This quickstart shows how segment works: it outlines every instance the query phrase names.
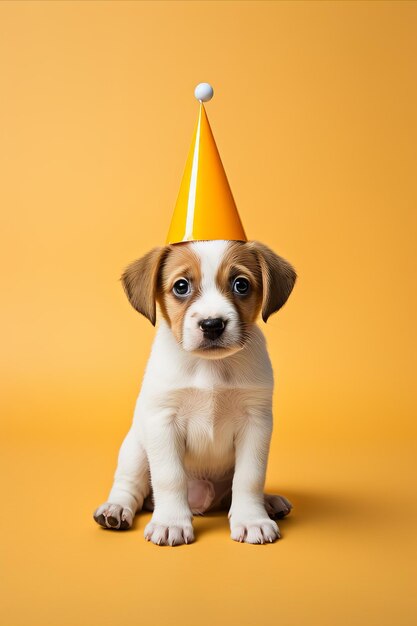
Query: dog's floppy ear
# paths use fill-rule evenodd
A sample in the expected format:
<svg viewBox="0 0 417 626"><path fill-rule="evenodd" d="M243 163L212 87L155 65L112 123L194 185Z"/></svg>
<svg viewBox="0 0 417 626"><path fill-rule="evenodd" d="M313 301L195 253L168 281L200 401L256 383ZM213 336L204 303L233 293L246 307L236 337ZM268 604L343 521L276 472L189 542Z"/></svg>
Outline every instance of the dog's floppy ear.
<svg viewBox="0 0 417 626"><path fill-rule="evenodd" d="M269 247L259 242L252 242L252 246L257 255L262 274L263 297L262 306L262 318L265 323L270 315L279 310L286 302L294 286L297 276L295 270L288 261L274 253Z"/></svg>
<svg viewBox="0 0 417 626"><path fill-rule="evenodd" d="M163 263L169 251L169 246L154 248L143 257L135 261L126 268L121 278L122 284L130 303L136 310L147 318L154 326L156 322L156 295L159 273Z"/></svg>

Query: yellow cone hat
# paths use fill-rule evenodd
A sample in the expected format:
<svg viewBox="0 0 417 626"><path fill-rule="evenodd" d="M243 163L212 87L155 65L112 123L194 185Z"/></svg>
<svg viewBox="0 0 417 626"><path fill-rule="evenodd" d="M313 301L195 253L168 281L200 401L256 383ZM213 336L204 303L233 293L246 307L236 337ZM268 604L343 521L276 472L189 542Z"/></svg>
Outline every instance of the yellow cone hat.
<svg viewBox="0 0 417 626"><path fill-rule="evenodd" d="M220 239L245 241L247 240L220 157L207 116L203 102L211 99L213 92L212 87L205 82L196 87L195 96L200 102L199 114L183 176L167 239L168 244L199 240L216 240Z"/></svg>

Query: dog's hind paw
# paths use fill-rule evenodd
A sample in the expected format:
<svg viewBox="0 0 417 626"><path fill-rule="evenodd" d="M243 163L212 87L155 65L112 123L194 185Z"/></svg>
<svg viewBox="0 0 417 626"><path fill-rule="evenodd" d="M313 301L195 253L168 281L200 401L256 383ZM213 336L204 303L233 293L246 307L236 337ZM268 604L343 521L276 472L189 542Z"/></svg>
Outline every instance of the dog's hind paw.
<svg viewBox="0 0 417 626"><path fill-rule="evenodd" d="M264 498L265 508L268 514L271 519L281 519L289 514L293 506L289 500L283 496L278 495L264 494Z"/></svg>
<svg viewBox="0 0 417 626"><path fill-rule="evenodd" d="M106 529L117 530L128 530L132 526L134 514L131 510L120 505L107 502L98 507L93 516L95 521L102 527Z"/></svg>

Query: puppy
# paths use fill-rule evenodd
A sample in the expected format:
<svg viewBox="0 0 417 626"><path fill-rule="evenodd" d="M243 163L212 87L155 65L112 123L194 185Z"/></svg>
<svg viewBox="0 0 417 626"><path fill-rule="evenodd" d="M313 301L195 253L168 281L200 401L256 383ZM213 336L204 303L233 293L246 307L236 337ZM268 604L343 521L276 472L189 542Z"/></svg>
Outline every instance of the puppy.
<svg viewBox="0 0 417 626"><path fill-rule="evenodd" d="M216 240L176 244L154 249L128 267L121 278L129 302L155 326L157 303L160 307L161 317L135 410L133 423L121 447L114 482L108 500L95 511L93 519L104 528L125 530L131 527L134 515L143 508L153 509L153 515L145 530L145 538L158 545L176 545L193 542L192 515L228 506L232 540L261 544L279 539L279 529L274 519L287 515L293 506L285 497L263 495L264 484L272 427L273 374L264 336L255 321L260 313L264 322L284 305L294 286L296 275L292 265L261 243Z"/></svg>

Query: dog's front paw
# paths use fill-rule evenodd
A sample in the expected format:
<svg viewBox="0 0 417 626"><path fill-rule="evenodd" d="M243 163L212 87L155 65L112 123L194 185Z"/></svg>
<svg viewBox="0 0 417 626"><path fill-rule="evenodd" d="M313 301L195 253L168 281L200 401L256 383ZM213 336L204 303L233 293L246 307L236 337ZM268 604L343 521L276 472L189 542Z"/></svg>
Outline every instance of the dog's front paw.
<svg viewBox="0 0 417 626"><path fill-rule="evenodd" d="M115 530L127 530L132 526L134 514L131 510L120 505L107 502L98 507L93 516L95 521L104 528Z"/></svg>
<svg viewBox="0 0 417 626"><path fill-rule="evenodd" d="M181 521L175 520L161 520L153 517L146 527L144 533L146 540L152 542L157 545L166 545L175 546L190 543L194 541L194 534L192 525L190 520L186 519Z"/></svg>
<svg viewBox="0 0 417 626"><path fill-rule="evenodd" d="M272 520L268 517L263 517L244 520L231 518L230 524L231 530L231 538L236 541L254 544L258 544L271 543L280 538L280 534L278 526L275 521Z"/></svg>

